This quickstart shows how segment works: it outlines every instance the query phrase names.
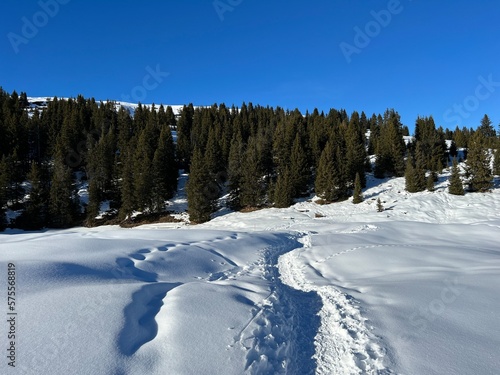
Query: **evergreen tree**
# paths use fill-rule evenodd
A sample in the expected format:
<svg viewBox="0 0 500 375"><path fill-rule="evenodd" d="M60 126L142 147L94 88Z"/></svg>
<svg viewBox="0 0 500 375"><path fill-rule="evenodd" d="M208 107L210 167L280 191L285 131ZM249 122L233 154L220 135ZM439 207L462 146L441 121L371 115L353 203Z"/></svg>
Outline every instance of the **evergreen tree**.
<svg viewBox="0 0 500 375"><path fill-rule="evenodd" d="M9 196L10 174L8 161L6 156L4 154L0 161L0 208L7 204Z"/></svg>
<svg viewBox="0 0 500 375"><path fill-rule="evenodd" d="M202 223L210 220L211 214L214 210L215 206L215 201L218 195L212 190L211 181L211 177L208 170L201 150L196 148L191 160L190 173L187 188L188 210L191 221L195 223Z"/></svg>
<svg viewBox="0 0 500 375"><path fill-rule="evenodd" d="M336 196L335 191L335 187L333 186L334 176L334 168L335 170L333 151L331 142L327 142L325 147L321 155L319 163L316 174L315 185L315 189L316 195L322 199L327 202L331 202L335 200Z"/></svg>
<svg viewBox="0 0 500 375"><path fill-rule="evenodd" d="M403 132L399 114L393 110L387 110L384 114L383 123L380 129L380 136L377 144L375 168L374 172L375 178L382 178L387 175L399 177L403 176L405 171L404 157L406 147L403 138Z"/></svg>
<svg viewBox="0 0 500 375"><path fill-rule="evenodd" d="M3 231L7 226L7 221L5 213L5 209L7 202L7 198L6 193L8 181L6 174L7 164L5 155L4 154L0 162L0 231Z"/></svg>
<svg viewBox="0 0 500 375"><path fill-rule="evenodd" d="M307 156L301 143L300 136L297 134L293 143L290 158L290 162L289 175L290 181L292 188L292 197L298 197L306 193L308 189L308 185L310 177L310 169L308 163Z"/></svg>
<svg viewBox="0 0 500 375"><path fill-rule="evenodd" d="M496 139L496 132L492 124L493 124L489 117L485 114L481 121L481 123L477 130L477 131L481 132L484 139L485 145L485 146L489 148L493 147L494 143Z"/></svg>
<svg viewBox="0 0 500 375"><path fill-rule="evenodd" d="M99 214L101 205L102 197L102 192L99 188L98 183L96 178L91 178L88 185L89 202L86 209L86 216L87 216L85 224L90 227L95 225L95 219Z"/></svg>
<svg viewBox="0 0 500 375"><path fill-rule="evenodd" d="M253 136L249 138L247 147L243 158L242 169L240 193L240 200L242 207L259 207L262 205L264 196L264 181L263 183L264 172L262 167L261 156L262 154L259 148L258 138Z"/></svg>
<svg viewBox="0 0 500 375"><path fill-rule="evenodd" d="M366 178L365 173L367 156L365 144L364 132L364 128L361 126L358 113L354 112L349 122L345 136L346 140L346 154L345 156L346 170L349 186L353 186L355 180L356 174L359 174L360 180L362 187L366 187Z"/></svg>
<svg viewBox="0 0 500 375"><path fill-rule="evenodd" d="M499 176L500 174L500 142L497 142L497 147L493 155L494 159L493 160L493 174Z"/></svg>
<svg viewBox="0 0 500 375"><path fill-rule="evenodd" d="M356 204L363 202L361 180L358 172L356 175L354 187L353 199L353 203Z"/></svg>
<svg viewBox="0 0 500 375"><path fill-rule="evenodd" d="M78 204L76 198L76 193L74 189L71 169L65 165L60 146L59 146L55 157L51 181L49 206L50 222L51 226L57 228L66 228L73 225L78 215Z"/></svg>
<svg viewBox="0 0 500 375"><path fill-rule="evenodd" d="M427 185L425 176L426 170L426 159L423 142L417 141L416 145L415 158L414 178L415 182L415 191L413 192L424 191ZM410 155L407 157L410 158Z"/></svg>
<svg viewBox="0 0 500 375"><path fill-rule="evenodd" d="M293 204L293 185L291 180L291 176L289 168L285 168L283 173L279 175L274 189L274 199L275 207L280 208L284 208L288 207Z"/></svg>
<svg viewBox="0 0 500 375"><path fill-rule="evenodd" d="M121 205L119 211L119 218L122 220L128 219L135 209L136 209L134 175L134 157L136 145L137 143L135 137L132 137L126 146L121 146L124 147L121 154L121 184L120 188L121 198Z"/></svg>
<svg viewBox="0 0 500 375"><path fill-rule="evenodd" d="M457 160L458 159L454 158L449 183L448 190L450 194L457 195L464 195L464 191L462 181L461 181L459 169Z"/></svg>
<svg viewBox="0 0 500 375"><path fill-rule="evenodd" d="M0 207L0 231L4 231L7 227L7 220L5 210L3 207Z"/></svg>
<svg viewBox="0 0 500 375"><path fill-rule="evenodd" d="M27 203L25 212L23 214L26 219L23 224L23 228L33 230L42 228L47 224L48 209L47 205L49 194L49 186L46 174L35 162L32 162L31 169L27 177L27 179L31 186L29 194L29 199Z"/></svg>
<svg viewBox="0 0 500 375"><path fill-rule="evenodd" d="M190 105L183 107L180 117L177 123L177 157L181 168L187 169L190 164L190 159L192 151L191 135L193 124L194 109L191 103Z"/></svg>
<svg viewBox="0 0 500 375"><path fill-rule="evenodd" d="M153 191L152 160L158 143L158 135L153 126L149 125L144 128L139 137L135 154L134 165L134 185L135 201L137 209L141 211L152 209L152 189Z"/></svg>
<svg viewBox="0 0 500 375"><path fill-rule="evenodd" d="M232 140L229 155L228 165L229 195L229 205L231 209L238 210L241 208L240 196L240 192L242 180L242 166L244 158L244 148L241 135L239 132Z"/></svg>
<svg viewBox="0 0 500 375"><path fill-rule="evenodd" d="M475 192L484 192L489 190L492 186L493 179L492 172L490 168L490 160L489 153L485 145L486 141L482 132L476 131L473 135L469 143L469 150L467 160L467 174L469 178L469 190Z"/></svg>
<svg viewBox="0 0 500 375"><path fill-rule="evenodd" d="M433 173L435 172L430 172L426 180L426 188L428 191L432 192L435 190L434 181L435 183Z"/></svg>
<svg viewBox="0 0 500 375"><path fill-rule="evenodd" d="M379 197L377 200L377 211L379 212L383 212L385 209Z"/></svg>
<svg viewBox="0 0 500 375"><path fill-rule="evenodd" d="M407 192L414 193L420 191L421 191L418 186L416 179L416 176L415 169L412 162L410 154L407 159L406 169L405 174L405 188Z"/></svg>
<svg viewBox="0 0 500 375"><path fill-rule="evenodd" d="M154 154L152 165L152 174L153 182L152 193L153 209L156 211L161 211L164 207L164 202L173 197L177 187L178 172L175 157L175 152L173 140L170 129L169 127L163 127L158 143L158 146Z"/></svg>

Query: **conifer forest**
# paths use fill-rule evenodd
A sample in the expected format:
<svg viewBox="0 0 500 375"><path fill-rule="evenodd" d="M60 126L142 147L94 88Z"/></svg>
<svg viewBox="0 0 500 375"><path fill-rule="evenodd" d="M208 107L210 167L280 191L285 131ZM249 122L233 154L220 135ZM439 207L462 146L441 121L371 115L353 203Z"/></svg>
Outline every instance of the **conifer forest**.
<svg viewBox="0 0 500 375"><path fill-rule="evenodd" d="M445 168L451 168L449 193L459 195L471 192L487 192L492 188L493 176L500 173L499 139L491 121L486 114L476 130L464 127L450 130L437 126L432 117L416 118L414 135L401 122L397 110L391 109L376 115L332 109L327 113L315 110L311 113L259 106L249 103L228 107L223 104L201 107L186 104L178 114L169 106L138 106L133 114L113 102L99 102L79 96L74 99L51 99L43 109L31 109L26 93L8 93L0 89L0 228L10 226L23 229L64 228L80 225L125 224L133 221L135 212L156 219L170 215L167 203L176 193L180 170L190 174L187 186L188 212L192 223L206 222L223 205L233 210L251 210L267 207L288 207L298 198L319 197L321 203L337 202L353 196L353 203L361 202L367 174L372 173L375 178L405 177L407 192L432 191L439 174ZM88 203L82 204L77 191L84 183L88 188ZM16 218L8 224L6 210L18 212ZM105 215L99 216L104 201L110 205ZM465 170L461 173L457 163L465 161Z"/></svg>

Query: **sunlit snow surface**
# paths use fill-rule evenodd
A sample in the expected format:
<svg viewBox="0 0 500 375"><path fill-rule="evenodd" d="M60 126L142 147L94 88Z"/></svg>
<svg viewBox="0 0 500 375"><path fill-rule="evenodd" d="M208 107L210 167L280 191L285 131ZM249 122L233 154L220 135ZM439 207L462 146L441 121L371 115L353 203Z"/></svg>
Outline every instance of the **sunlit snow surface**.
<svg viewBox="0 0 500 375"><path fill-rule="evenodd" d="M456 197L447 194L444 176L434 193L407 194L404 190L404 179L370 181L363 204L353 205L350 201L324 206L304 201L288 209L270 209L248 213L220 214L207 224L176 229L164 223L132 229L109 227L30 233L11 231L0 235L0 298L5 301L7 262L16 263L18 290L17 300L18 318L17 367L12 373L27 374L310 374L497 374L500 363L498 352L500 345L500 300L498 296L500 281L500 191ZM380 197L387 211L377 213L375 200ZM8 369L4 358L1 373ZM6 352L7 339L0 341Z"/></svg>

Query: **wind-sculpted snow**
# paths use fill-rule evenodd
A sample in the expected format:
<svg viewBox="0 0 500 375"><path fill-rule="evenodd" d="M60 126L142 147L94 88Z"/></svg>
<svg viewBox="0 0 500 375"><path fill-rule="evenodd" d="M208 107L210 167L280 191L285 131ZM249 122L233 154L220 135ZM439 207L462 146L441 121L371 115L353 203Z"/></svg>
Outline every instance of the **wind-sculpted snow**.
<svg viewBox="0 0 500 375"><path fill-rule="evenodd" d="M100 228L95 230L81 229L55 232L3 235L0 250L3 258L16 263L23 292L23 308L19 314L23 324L21 333L27 338L20 348L25 355L19 366L20 373L31 374L35 367L37 374L108 374L190 374L199 373L302 374L315 373L314 337L320 322L317 316L321 303L317 294L298 291L282 284L276 266L279 255L301 246L295 234L255 234L202 230L125 230L114 228Z"/></svg>

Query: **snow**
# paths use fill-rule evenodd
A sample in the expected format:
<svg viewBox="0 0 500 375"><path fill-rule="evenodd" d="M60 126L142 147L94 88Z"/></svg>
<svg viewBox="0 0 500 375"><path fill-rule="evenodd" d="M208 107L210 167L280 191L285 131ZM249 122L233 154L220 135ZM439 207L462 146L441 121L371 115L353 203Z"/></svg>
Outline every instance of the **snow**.
<svg viewBox="0 0 500 375"><path fill-rule="evenodd" d="M114 226L53 231L27 232L9 230L0 237L0 299L5 300L7 263L17 264L17 369L20 374L138 374L470 374L496 374L500 365L500 335L498 287L500 280L500 191L497 186L491 193L454 196L447 193L448 171L441 175L435 191L410 194L404 191L404 179L368 180L364 202L354 206L350 200L323 206L306 199L287 209L267 209L248 213L220 212L209 222L201 225L153 224L127 230ZM182 173L179 179L180 192L170 203L170 209L185 218L186 201L184 187L188 176ZM383 200L386 211L376 212L376 198Z"/></svg>

